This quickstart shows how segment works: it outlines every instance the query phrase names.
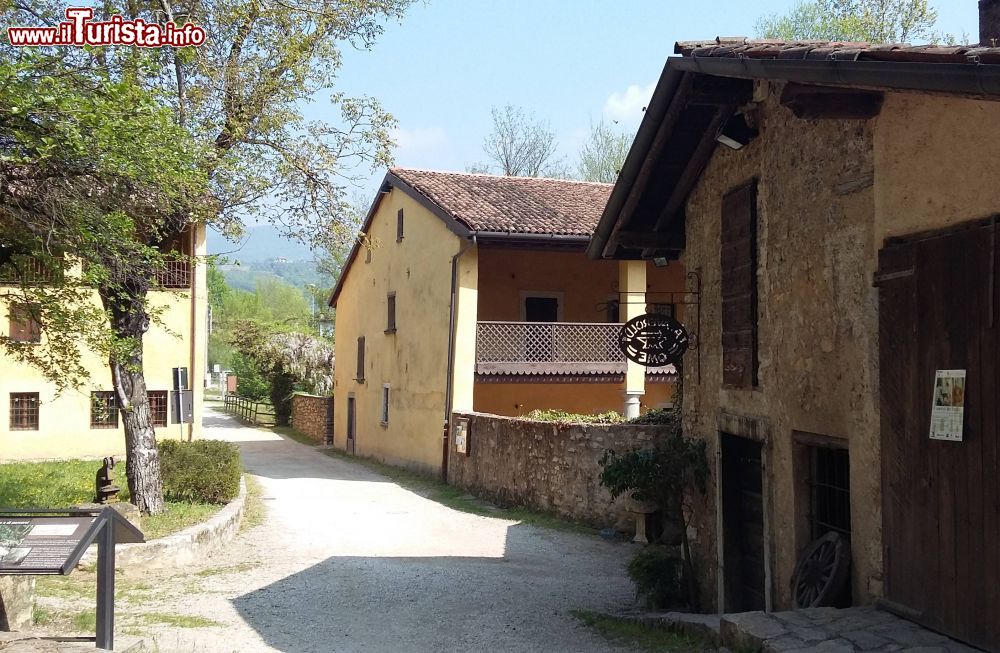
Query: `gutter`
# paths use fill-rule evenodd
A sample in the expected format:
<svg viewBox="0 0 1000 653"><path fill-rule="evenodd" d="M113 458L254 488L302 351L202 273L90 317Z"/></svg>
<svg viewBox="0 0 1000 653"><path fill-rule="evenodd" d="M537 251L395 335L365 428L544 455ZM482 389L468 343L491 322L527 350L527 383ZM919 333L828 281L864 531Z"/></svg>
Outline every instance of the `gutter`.
<svg viewBox="0 0 1000 653"><path fill-rule="evenodd" d="M442 448L442 463L441 472L443 482L447 483L448 477L450 423L453 404L453 395L454 381L453 377L456 334L457 302L458 261L462 255L477 244L477 234L474 232L451 259L451 289L449 313L448 351L446 389L445 397L446 403L445 407Z"/></svg>
<svg viewBox="0 0 1000 653"><path fill-rule="evenodd" d="M531 244L585 245L590 242L591 237L587 235L553 234L544 234L509 232L487 231L477 231L473 233L473 238L484 244L496 243L509 244Z"/></svg>

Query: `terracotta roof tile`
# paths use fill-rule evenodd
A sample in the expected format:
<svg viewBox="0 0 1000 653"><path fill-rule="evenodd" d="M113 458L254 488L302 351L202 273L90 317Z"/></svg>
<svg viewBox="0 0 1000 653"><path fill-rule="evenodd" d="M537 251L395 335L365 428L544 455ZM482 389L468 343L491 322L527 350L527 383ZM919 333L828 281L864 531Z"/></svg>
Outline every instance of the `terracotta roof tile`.
<svg viewBox="0 0 1000 653"><path fill-rule="evenodd" d="M676 42L675 53L688 57L763 58L825 60L829 59L942 63L1000 63L1000 48L987 48L976 45L960 46L913 45L901 44L879 44L827 41L788 41L768 39L753 39L733 37L719 38L713 40Z"/></svg>
<svg viewBox="0 0 1000 653"><path fill-rule="evenodd" d="M543 178L511 177L466 173L440 172L401 168L392 168L391 173L433 202L471 230L528 234L541 234L590 236L595 228L609 197L613 185L609 184Z"/></svg>

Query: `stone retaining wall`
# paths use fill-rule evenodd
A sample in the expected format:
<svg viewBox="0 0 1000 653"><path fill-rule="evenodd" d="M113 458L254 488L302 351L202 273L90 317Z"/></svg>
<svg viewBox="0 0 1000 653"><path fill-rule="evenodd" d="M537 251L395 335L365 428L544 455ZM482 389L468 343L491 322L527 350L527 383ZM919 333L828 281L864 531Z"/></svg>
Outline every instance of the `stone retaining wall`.
<svg viewBox="0 0 1000 653"><path fill-rule="evenodd" d="M327 419L327 407L332 398L328 397L300 394L295 394L292 398L292 428L306 435L318 443L324 443Z"/></svg>
<svg viewBox="0 0 1000 653"><path fill-rule="evenodd" d="M599 484L600 467L598 461L605 450L626 451L650 446L664 426L632 425L560 424L478 413L456 413L456 417L469 419L468 455L456 453L454 441L450 443L448 482L501 505L522 505L603 527L615 525L630 529L635 519L626 512L624 497L612 501L608 491Z"/></svg>

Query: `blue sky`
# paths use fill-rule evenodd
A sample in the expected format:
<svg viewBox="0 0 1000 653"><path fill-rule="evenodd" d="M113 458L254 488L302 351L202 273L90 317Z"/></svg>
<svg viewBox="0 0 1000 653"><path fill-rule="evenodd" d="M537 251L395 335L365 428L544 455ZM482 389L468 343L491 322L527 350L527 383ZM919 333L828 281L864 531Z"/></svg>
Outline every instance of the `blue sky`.
<svg viewBox="0 0 1000 653"><path fill-rule="evenodd" d="M372 51L346 51L338 89L350 95L373 95L398 119L396 165L441 170L464 170L467 165L485 161L481 145L491 126L490 108L510 103L533 113L556 133L561 153L575 169L575 155L593 123L603 118L618 120L620 126L633 131L676 40L712 39L717 36L752 36L756 20L762 15L785 12L796 4L795 0L703 0L699 2L671 0L626 0L618 2L591 0L431 0L413 5L402 22L390 24ZM949 34L978 36L977 0L930 0L939 12L938 29ZM337 118L324 98L307 106L306 114L312 119ZM379 171L357 192L372 196L385 171Z"/></svg>

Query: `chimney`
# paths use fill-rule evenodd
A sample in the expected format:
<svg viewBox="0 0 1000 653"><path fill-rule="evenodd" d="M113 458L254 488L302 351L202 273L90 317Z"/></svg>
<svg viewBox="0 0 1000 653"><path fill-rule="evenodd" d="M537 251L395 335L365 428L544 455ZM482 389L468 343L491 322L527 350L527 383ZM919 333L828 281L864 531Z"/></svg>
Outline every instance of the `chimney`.
<svg viewBox="0 0 1000 653"><path fill-rule="evenodd" d="M980 45L984 47L1000 47L1000 0L979 0Z"/></svg>

